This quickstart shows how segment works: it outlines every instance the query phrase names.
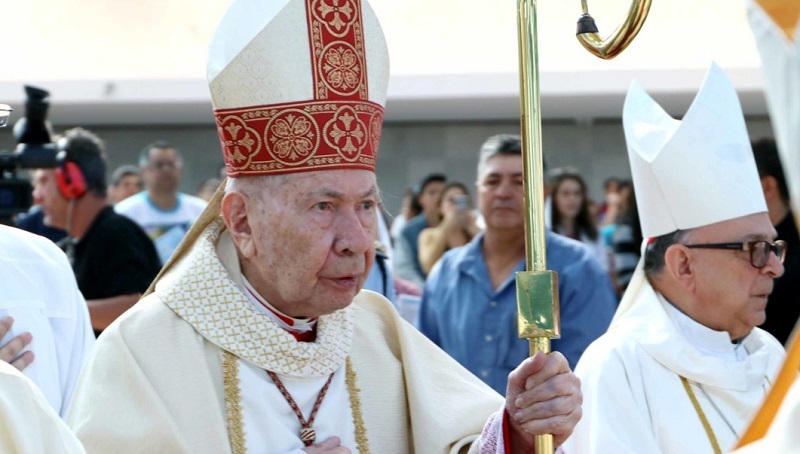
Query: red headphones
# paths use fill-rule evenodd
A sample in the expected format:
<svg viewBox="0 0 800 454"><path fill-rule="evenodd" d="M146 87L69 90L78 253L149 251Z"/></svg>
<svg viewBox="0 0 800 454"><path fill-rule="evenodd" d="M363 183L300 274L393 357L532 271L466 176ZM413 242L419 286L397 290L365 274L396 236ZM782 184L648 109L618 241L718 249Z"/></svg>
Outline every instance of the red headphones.
<svg viewBox="0 0 800 454"><path fill-rule="evenodd" d="M77 199L86 193L86 184L85 179L80 169L76 163L63 159L60 166L55 169L56 182L58 189L62 196L68 199Z"/></svg>

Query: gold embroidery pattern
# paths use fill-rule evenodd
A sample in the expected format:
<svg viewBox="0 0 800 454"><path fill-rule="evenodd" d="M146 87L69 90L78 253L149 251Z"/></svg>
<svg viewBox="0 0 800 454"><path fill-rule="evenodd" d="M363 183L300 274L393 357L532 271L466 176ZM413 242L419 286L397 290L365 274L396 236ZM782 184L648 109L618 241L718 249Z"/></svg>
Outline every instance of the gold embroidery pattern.
<svg viewBox="0 0 800 454"><path fill-rule="evenodd" d="M325 84L317 82L319 69L317 63L319 60L322 53L323 46L321 37L322 33L320 22L311 22L309 24L311 49L312 55L312 62L314 74L315 99L321 100L329 98L327 87Z"/></svg>
<svg viewBox="0 0 800 454"><path fill-rule="evenodd" d="M338 94L344 96L352 95L358 90L362 73L358 57L354 48L347 43L336 42L326 47L323 51L323 55L319 62L320 65L319 72L323 74L325 84L329 89Z"/></svg>
<svg viewBox="0 0 800 454"><path fill-rule="evenodd" d="M370 120L369 127L369 137L372 154L373 156L377 156L377 154L379 147L380 138L382 131L383 115L379 112L375 112L372 116Z"/></svg>
<svg viewBox="0 0 800 454"><path fill-rule="evenodd" d="M277 174L301 170L351 167L373 170L382 128L383 109L380 105L367 101L317 101L268 106L257 106L249 108L219 110L215 112L219 129L227 127L223 147L227 156L237 156L237 152L246 157L242 162L228 158L228 169L231 176L254 174Z"/></svg>
<svg viewBox="0 0 800 454"><path fill-rule="evenodd" d="M351 25L355 23L357 19L357 7L353 0L320 0L312 2L311 9L314 18L325 26L328 33L340 39L347 34Z"/></svg>
<svg viewBox="0 0 800 454"><path fill-rule="evenodd" d="M346 360L346 385L348 390L355 429L355 436L359 454L369 454L369 445L366 431L366 427L363 418L363 414L361 410L360 391L357 384L357 377L352 365L349 356Z"/></svg>
<svg viewBox="0 0 800 454"><path fill-rule="evenodd" d="M224 387L226 403L227 427L231 448L233 454L244 454L246 451L246 444L243 426L242 405L240 391L240 381L238 375L238 358L227 351L223 351L223 371Z"/></svg>
<svg viewBox="0 0 800 454"><path fill-rule="evenodd" d="M363 83L360 84L358 97L365 100L369 99L367 78L366 65L366 60L364 50L364 43L363 30L360 22L358 22L353 25L355 38L355 48L359 50L359 54L363 63L362 66Z"/></svg>
<svg viewBox="0 0 800 454"><path fill-rule="evenodd" d="M215 345L262 368L282 374L304 377L319 377L329 375L344 364L352 343L353 329L351 309L347 308L319 318L317 341L313 343L299 342L268 317L255 309L230 276L216 255L215 245L225 226L220 220L211 224L199 238L190 252L162 279L155 292L176 314L188 322L205 338Z"/></svg>
<svg viewBox="0 0 800 454"><path fill-rule="evenodd" d="M226 162L233 168L239 170L247 167L250 163L252 159L261 149L261 140L257 132L247 126L243 120L234 116L229 116L222 119L218 124L218 133L221 138L223 153Z"/></svg>
<svg viewBox="0 0 800 454"><path fill-rule="evenodd" d="M334 148L344 160L352 162L357 160L368 141L368 137L367 129L363 122L359 120L354 109L350 107L342 107L326 124L324 128L326 142L333 150Z"/></svg>
<svg viewBox="0 0 800 454"><path fill-rule="evenodd" d="M331 98L331 94L338 95L335 99L369 99L366 78L366 63L360 4L353 0L307 0L306 6L314 81L316 97L318 100Z"/></svg>
<svg viewBox="0 0 800 454"><path fill-rule="evenodd" d="M273 158L278 162L285 165L298 165L303 163L313 156L319 146L319 133L317 124L311 115L298 109L287 109L274 116L266 126L265 139L269 145L268 150Z"/></svg>

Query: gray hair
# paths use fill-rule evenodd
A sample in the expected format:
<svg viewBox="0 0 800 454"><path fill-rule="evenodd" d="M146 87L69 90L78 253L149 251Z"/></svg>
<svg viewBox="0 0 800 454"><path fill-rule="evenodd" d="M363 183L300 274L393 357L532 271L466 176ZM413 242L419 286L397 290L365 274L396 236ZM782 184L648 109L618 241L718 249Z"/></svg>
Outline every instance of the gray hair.
<svg viewBox="0 0 800 454"><path fill-rule="evenodd" d="M644 271L648 279L651 280L657 276L663 269L665 265L665 255L668 248L675 244L679 244L689 237L692 230L679 230L656 237L647 245L644 254Z"/></svg>
<svg viewBox="0 0 800 454"><path fill-rule="evenodd" d="M284 182L286 175L283 174L279 175L265 175L242 177L227 177L224 193L239 192L249 196L254 196L255 192L261 189L267 188L267 190L271 192Z"/></svg>
<svg viewBox="0 0 800 454"><path fill-rule="evenodd" d="M519 135L499 134L488 138L481 147L479 154L479 159L476 173L480 176L485 168L488 161L498 155L507 156L522 156L522 149L521 138Z"/></svg>
<svg viewBox="0 0 800 454"><path fill-rule="evenodd" d="M111 180L111 184L116 187L120 184L123 178L131 175L136 176L141 179L140 168L134 165L128 164L119 167L112 173Z"/></svg>

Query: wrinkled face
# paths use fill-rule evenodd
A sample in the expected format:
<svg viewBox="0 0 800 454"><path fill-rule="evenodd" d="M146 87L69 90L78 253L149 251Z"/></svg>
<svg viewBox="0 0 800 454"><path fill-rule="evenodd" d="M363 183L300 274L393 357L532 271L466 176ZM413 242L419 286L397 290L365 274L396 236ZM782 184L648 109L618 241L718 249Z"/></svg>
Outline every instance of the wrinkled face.
<svg viewBox="0 0 800 454"><path fill-rule="evenodd" d="M121 178L118 184L114 189L115 202L118 202L142 191L143 187L143 182L141 176L129 174Z"/></svg>
<svg viewBox="0 0 800 454"><path fill-rule="evenodd" d="M333 312L349 305L364 283L374 260L374 242L377 237L377 213L379 197L374 173L366 170L332 170L285 175L279 184L250 196L247 202L247 213L253 241L253 253L243 261L244 274L267 301L288 315L296 317L315 317Z"/></svg>
<svg viewBox="0 0 800 454"><path fill-rule="evenodd" d="M442 194L440 207L441 213L444 217L451 217L459 212L459 207L456 201L459 196L469 196L462 188L455 186L449 188Z"/></svg>
<svg viewBox="0 0 800 454"><path fill-rule="evenodd" d="M67 218L69 206L69 201L58 191L54 169L36 169L33 174L33 191L32 196L34 204L40 205L44 214L44 224L51 227L63 229L67 228Z"/></svg>
<svg viewBox="0 0 800 454"><path fill-rule="evenodd" d="M771 254L770 260L764 268L758 269L751 265L749 252L743 251L704 249L690 249L692 265L696 273L696 314L688 314L697 321L713 329L729 332L732 339L742 338L766 320L765 310L768 298L773 288L773 280L783 274L784 268L775 254ZM766 213L759 213L694 229L685 242L695 244L764 240L775 241L776 233Z"/></svg>
<svg viewBox="0 0 800 454"><path fill-rule="evenodd" d="M441 193L445 183L438 181L433 181L428 183L422 191L418 198L419 203L422 208L424 213L429 214L439 214L439 201Z"/></svg>
<svg viewBox="0 0 800 454"><path fill-rule="evenodd" d="M567 178L560 182L554 196L554 205L563 219L572 219L576 218L581 208L583 201L583 192L579 182L571 178Z"/></svg>
<svg viewBox="0 0 800 454"><path fill-rule="evenodd" d="M487 231L494 229L517 229L524 232L524 214L523 165L521 156L507 155L497 155L488 160L481 170L476 185L478 205L480 211L485 220Z"/></svg>
<svg viewBox="0 0 800 454"><path fill-rule="evenodd" d="M177 192L180 181L182 164L175 149L168 148L150 150L149 158L147 166L142 171L142 176L145 186L150 190L161 193Z"/></svg>

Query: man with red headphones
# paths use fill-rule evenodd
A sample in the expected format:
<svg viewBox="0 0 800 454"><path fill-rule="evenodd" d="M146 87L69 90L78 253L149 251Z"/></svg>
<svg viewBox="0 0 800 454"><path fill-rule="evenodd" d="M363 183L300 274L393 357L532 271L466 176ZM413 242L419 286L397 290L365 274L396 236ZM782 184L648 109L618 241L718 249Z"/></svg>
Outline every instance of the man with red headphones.
<svg viewBox="0 0 800 454"><path fill-rule="evenodd" d="M68 238L60 244L69 257L81 291L87 301L93 328L97 334L136 302L160 269L160 262L152 241L135 222L114 212L113 207L107 203L106 162L103 142L94 134L82 128L75 128L67 131L58 142L61 165L55 169L36 169L34 177L34 199L40 203L45 214L44 221L46 225L62 228L68 232Z"/></svg>

